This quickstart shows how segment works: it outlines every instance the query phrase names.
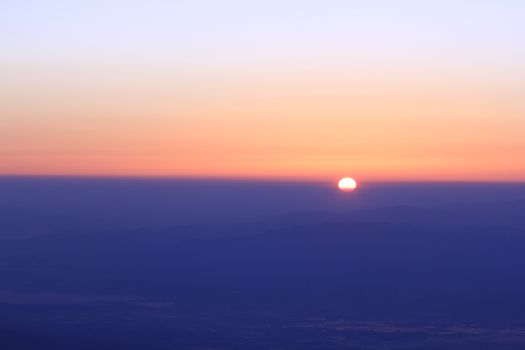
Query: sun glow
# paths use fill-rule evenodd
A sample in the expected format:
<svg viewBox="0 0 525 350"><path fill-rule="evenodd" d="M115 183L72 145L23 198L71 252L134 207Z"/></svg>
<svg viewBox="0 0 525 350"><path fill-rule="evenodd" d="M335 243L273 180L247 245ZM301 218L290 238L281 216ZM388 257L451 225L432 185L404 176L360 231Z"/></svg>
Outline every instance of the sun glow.
<svg viewBox="0 0 525 350"><path fill-rule="evenodd" d="M338 188L342 191L354 191L357 187L357 183L354 179L349 177L345 177L345 178L340 179L338 183Z"/></svg>

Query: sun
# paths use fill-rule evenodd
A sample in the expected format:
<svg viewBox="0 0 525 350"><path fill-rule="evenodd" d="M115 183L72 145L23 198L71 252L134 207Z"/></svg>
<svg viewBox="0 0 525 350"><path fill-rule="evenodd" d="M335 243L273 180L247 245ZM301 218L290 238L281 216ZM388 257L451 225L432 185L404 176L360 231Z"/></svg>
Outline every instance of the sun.
<svg viewBox="0 0 525 350"><path fill-rule="evenodd" d="M357 187L357 183L353 178L347 177L343 177L345 178L340 179L338 183L338 187L341 191L345 191L349 192L350 191L354 191Z"/></svg>

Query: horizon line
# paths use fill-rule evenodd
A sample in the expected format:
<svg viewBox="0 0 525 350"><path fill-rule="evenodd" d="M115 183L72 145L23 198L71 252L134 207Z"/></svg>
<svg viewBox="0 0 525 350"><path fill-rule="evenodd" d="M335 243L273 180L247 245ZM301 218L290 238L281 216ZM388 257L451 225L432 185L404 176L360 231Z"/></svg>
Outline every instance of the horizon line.
<svg viewBox="0 0 525 350"><path fill-rule="evenodd" d="M193 181L216 182L246 182L289 183L336 183L342 177L324 178L313 178L297 177L295 178L290 176L282 177L273 176L269 177L258 177L213 176L188 176L166 175L134 175L92 174L88 175L72 174L0 174L0 179L67 179L120 180L127 180L156 181L160 180L167 181ZM521 180L484 180L444 179L440 180L436 179L391 179L377 180L379 179L361 180L355 177L359 184L510 184L525 185L525 179Z"/></svg>

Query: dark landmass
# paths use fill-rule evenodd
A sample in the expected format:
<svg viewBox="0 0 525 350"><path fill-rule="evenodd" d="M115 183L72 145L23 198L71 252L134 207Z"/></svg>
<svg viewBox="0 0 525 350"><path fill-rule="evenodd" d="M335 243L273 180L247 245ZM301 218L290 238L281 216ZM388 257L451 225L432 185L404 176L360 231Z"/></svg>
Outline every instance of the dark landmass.
<svg viewBox="0 0 525 350"><path fill-rule="evenodd" d="M0 329L0 348L14 349L318 349L524 349L525 343L525 184L379 184L364 186L359 192L342 194L322 184L255 183L66 179L25 179L5 178L0 180Z"/></svg>

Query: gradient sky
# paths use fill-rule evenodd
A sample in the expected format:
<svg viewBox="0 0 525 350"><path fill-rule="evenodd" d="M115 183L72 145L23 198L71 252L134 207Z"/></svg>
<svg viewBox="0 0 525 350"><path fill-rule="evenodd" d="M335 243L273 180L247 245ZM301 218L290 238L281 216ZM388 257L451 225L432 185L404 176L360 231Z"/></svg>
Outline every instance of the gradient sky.
<svg viewBox="0 0 525 350"><path fill-rule="evenodd" d="M120 175L326 179L349 175L368 181L429 180L525 181L525 2L520 0L411 1L379 0L258 1L208 0L89 1L3 0L0 4L0 174Z"/></svg>

